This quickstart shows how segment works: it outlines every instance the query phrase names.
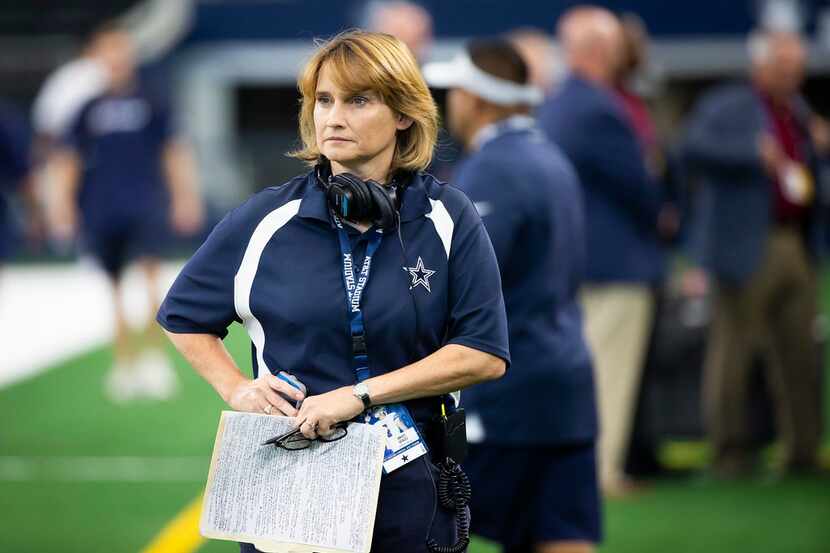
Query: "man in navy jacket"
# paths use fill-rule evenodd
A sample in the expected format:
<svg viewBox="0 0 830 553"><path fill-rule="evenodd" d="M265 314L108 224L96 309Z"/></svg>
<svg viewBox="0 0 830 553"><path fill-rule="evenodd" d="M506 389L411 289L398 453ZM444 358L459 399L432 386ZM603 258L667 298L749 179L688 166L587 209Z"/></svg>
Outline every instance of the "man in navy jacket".
<svg viewBox="0 0 830 553"><path fill-rule="evenodd" d="M594 446L597 430L591 358L582 331L582 316L576 297L584 272L584 223L581 192L571 165L528 116L529 106L543 99L541 91L528 84L528 69L517 51L506 40L475 40L453 62L426 65L423 73L432 86L449 87L447 120L450 131L463 143L468 155L456 173L455 184L469 196L479 211L499 261L508 322L513 367L500 381L474 386L464 392L462 405L467 409L467 434L472 446L465 466L475 491L471 499L472 530L500 543L506 552L583 553L592 552L602 533Z"/></svg>
<svg viewBox="0 0 830 553"><path fill-rule="evenodd" d="M701 187L695 212L691 243L692 256L715 284L714 317L705 364L704 403L707 424L714 449L713 470L724 477L744 474L754 467L754 454L746 432L748 376L754 354L769 349L768 365L777 403L778 428L785 452L785 469L813 468L820 434L818 353L813 338L817 307L816 261L826 239L827 197L823 197L816 148L830 149L830 137L825 123L812 115L798 91L803 80L806 52L799 36L789 33L757 32L749 40L753 82L720 87L703 97L692 114L685 141L685 157L690 170L700 177Z"/></svg>
<svg viewBox="0 0 830 553"><path fill-rule="evenodd" d="M571 74L538 110L539 124L554 142L561 147L576 169L585 197L587 248L586 284L583 291L587 337L595 356L602 432L600 438L600 469L603 487L609 493L623 492L629 487L622 471L639 381L653 314L652 284L660 278L661 262L656 230L660 188L649 178L642 149L613 88L622 44L621 27L615 16L602 8L580 7L567 12L559 22L558 33Z"/></svg>

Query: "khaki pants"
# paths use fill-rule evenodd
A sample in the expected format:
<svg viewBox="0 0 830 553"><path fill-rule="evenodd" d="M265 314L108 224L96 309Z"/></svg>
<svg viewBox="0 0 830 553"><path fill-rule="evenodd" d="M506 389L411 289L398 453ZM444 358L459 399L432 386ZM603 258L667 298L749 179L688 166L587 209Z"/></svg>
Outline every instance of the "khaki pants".
<svg viewBox="0 0 830 553"><path fill-rule="evenodd" d="M821 427L819 379L819 355L814 334L817 310L817 288L815 272L811 266L798 231L780 226L770 234L764 258L755 274L742 288L719 287L715 295L714 316L704 368L704 412L714 451L714 470L727 475L743 472L751 467L753 457L747 434L748 377L753 357L759 352L767 359L768 377L774 402L778 435L783 445L786 467L813 466L820 437Z"/></svg>
<svg viewBox="0 0 830 553"><path fill-rule="evenodd" d="M624 465L647 343L652 325L654 297L651 289L645 285L632 285L615 284L586 286L582 291L581 299L585 315L585 327L586 337L594 356L601 430L599 442L600 475L603 487L609 491L622 482Z"/></svg>

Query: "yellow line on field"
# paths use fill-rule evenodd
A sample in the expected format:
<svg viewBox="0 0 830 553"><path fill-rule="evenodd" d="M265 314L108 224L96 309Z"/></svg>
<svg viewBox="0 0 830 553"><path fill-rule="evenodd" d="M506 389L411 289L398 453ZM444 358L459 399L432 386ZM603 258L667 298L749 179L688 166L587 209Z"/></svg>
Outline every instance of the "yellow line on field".
<svg viewBox="0 0 830 553"><path fill-rule="evenodd" d="M202 496L201 494L193 501L160 531L150 544L143 549L140 553L192 553L206 541L199 533L199 522L202 505Z"/></svg>

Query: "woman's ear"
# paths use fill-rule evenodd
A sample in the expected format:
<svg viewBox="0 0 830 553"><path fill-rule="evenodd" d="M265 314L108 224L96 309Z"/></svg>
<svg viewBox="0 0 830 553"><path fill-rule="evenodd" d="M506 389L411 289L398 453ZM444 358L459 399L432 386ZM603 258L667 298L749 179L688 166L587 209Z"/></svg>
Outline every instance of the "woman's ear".
<svg viewBox="0 0 830 553"><path fill-rule="evenodd" d="M409 128L413 124L413 120L407 116L400 114L396 114L396 128L401 131Z"/></svg>

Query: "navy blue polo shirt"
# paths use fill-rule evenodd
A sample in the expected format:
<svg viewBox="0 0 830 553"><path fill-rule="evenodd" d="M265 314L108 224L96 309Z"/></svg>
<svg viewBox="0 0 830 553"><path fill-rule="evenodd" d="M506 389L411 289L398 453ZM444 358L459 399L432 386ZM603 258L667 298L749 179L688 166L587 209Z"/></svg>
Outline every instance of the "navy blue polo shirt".
<svg viewBox="0 0 830 553"><path fill-rule="evenodd" d="M163 175L163 149L174 134L168 110L138 88L128 93L104 93L85 104L63 138L64 145L76 151L82 163L82 180L79 196L79 202L85 226L92 231L105 231L127 219L140 219L154 212L167 209L168 194Z"/></svg>
<svg viewBox="0 0 830 553"><path fill-rule="evenodd" d="M489 128L480 135L481 147L467 158L457 173L456 182L478 208L495 249L500 267L508 319L512 369L502 379L475 386L465 395L471 441L505 445L561 444L593 439L597 431L592 362L582 331L582 318L577 296L585 265L585 224L580 191L574 171L559 149L547 140L529 118L512 118L499 126Z"/></svg>
<svg viewBox="0 0 830 553"><path fill-rule="evenodd" d="M228 214L216 227L180 273L161 306L157 320L166 329L175 333L208 333L224 337L231 322L243 322L251 338L253 372L285 370L299 377L312 396L355 383L351 340L337 231L331 220L325 196L314 171L280 186L265 189ZM509 360L506 318L496 257L481 220L471 202L461 192L421 173L414 175L402 198L400 240L396 232L384 236L372 262L370 279L362 297L370 376L386 373L418 361L447 344L461 344ZM408 402L416 419L422 421L435 414L436 398ZM360 268L368 240L355 238L355 266Z"/></svg>

